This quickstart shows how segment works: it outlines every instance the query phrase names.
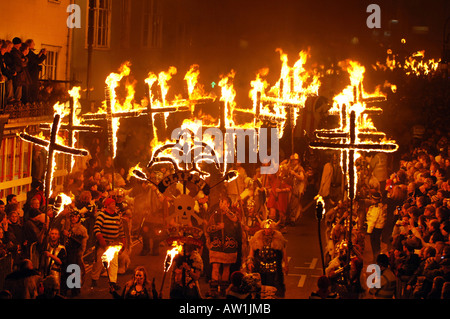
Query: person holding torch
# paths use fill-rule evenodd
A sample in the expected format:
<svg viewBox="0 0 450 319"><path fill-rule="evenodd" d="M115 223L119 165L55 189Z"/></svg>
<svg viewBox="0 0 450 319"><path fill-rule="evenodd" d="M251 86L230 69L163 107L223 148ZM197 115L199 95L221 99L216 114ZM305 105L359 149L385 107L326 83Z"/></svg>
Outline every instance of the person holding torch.
<svg viewBox="0 0 450 319"><path fill-rule="evenodd" d="M92 278L91 288L97 287L97 282L104 266L102 259L103 254L107 251L109 247L121 245L121 250L114 254L108 265L108 269L107 270L110 284L115 290L119 290L120 288L117 284L118 262L118 256L126 247L125 233L124 232L121 216L117 212L115 199L107 198L104 203L104 209L99 212L94 225L93 232L94 236L96 239L96 259L92 269L91 280Z"/></svg>

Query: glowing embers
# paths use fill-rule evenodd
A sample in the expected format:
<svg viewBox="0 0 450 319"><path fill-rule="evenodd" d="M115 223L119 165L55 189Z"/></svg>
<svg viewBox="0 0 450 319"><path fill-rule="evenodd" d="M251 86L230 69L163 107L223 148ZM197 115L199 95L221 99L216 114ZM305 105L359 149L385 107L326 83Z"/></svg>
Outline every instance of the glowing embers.
<svg viewBox="0 0 450 319"><path fill-rule="evenodd" d="M420 50L414 53L407 57L405 57L403 61L397 55L393 53L391 49L388 49L385 63L376 62L376 65L372 65L375 70L392 70L390 71L398 70L402 70L408 76L425 76L434 74L438 69L441 59L436 60L434 59L425 59L425 50Z"/></svg>

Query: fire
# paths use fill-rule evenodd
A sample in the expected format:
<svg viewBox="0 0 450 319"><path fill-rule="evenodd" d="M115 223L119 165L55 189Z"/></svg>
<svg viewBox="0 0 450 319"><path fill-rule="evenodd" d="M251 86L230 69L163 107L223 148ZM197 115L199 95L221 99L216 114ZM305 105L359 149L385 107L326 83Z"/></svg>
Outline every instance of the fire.
<svg viewBox="0 0 450 319"><path fill-rule="evenodd" d="M118 103L116 89L120 84L123 78L129 76L131 71L130 68L130 62L126 61L128 62L123 63L119 69L119 73L112 73L107 77L105 82L109 88L110 94L111 112L114 113L125 112L131 110L124 107L130 107L130 103L122 106ZM113 158L115 158L117 153L117 133L119 129L120 125L120 119L116 117L112 118L113 140ZM128 101L134 99L134 88L132 91L128 86L128 96L131 92L131 98L127 98ZM106 110L102 110L103 114Z"/></svg>
<svg viewBox="0 0 450 319"><path fill-rule="evenodd" d="M171 66L168 70L167 72L160 72L158 75L158 83L160 87L161 91L162 107L166 107L166 100L168 91L170 87L168 86L168 82L172 77L174 75L177 73L177 69L175 67Z"/></svg>
<svg viewBox="0 0 450 319"><path fill-rule="evenodd" d="M75 114L77 114L76 109L81 109L81 105L79 101L81 97L80 93L81 87L73 87L72 89L68 91L69 95L71 96L73 100L73 104L72 121L73 125L78 125L82 124L80 118ZM71 131L72 137L72 143L71 147L75 146L77 141L77 137L75 131ZM75 164L75 159L76 158L72 157L71 162L71 168L72 170Z"/></svg>
<svg viewBox="0 0 450 319"><path fill-rule="evenodd" d="M392 152L396 151L398 147L395 142L386 138L384 133L378 132L372 121L370 115L382 113L382 109L374 107L369 107L366 105L372 101L384 101L386 96L381 92L379 86L373 94L368 94L363 87L365 68L355 61L346 60L341 62L340 65L349 75L350 83L342 92L334 97L333 102L333 107L328 112L340 115L340 127L332 130L319 130L315 132L321 138L330 138L340 141L339 145L333 145L333 142L329 143L325 147L323 142L317 142L313 147L317 148L332 149L340 150L340 157L342 170L346 175L347 185L349 185L349 197L353 198L356 191L358 180L357 169L355 163L356 159L361 156L360 151ZM379 141L372 140L377 138Z"/></svg>
<svg viewBox="0 0 450 319"><path fill-rule="evenodd" d="M236 92L234 88L233 81L236 74L237 73L232 69L228 75L222 77L218 84L221 89L221 94L220 101L224 102L225 124L224 122L225 127L233 127L235 126L233 118L233 111L236 105L235 99L236 95Z"/></svg>
<svg viewBox="0 0 450 319"><path fill-rule="evenodd" d="M191 99L195 99L196 95L194 94L198 88L198 78L200 73L199 69L199 65L195 64L190 67L190 68L187 72L184 78L184 79L187 83L189 98Z"/></svg>
<svg viewBox="0 0 450 319"><path fill-rule="evenodd" d="M55 200L56 203L56 201L59 197L61 201L60 206L55 216L56 217L63 211L66 205L70 205L72 202L72 198L69 196L63 193L59 193Z"/></svg>
<svg viewBox="0 0 450 319"><path fill-rule="evenodd" d="M111 246L109 246L107 250L102 254L101 259L106 268L109 268L110 263L114 257L116 253L120 252L121 248L122 250L122 246L120 243L119 245Z"/></svg>
<svg viewBox="0 0 450 319"><path fill-rule="evenodd" d="M61 117L62 118L70 114L70 109L68 108L66 103L63 104L58 102L54 104L53 108L54 112L60 115Z"/></svg>
<svg viewBox="0 0 450 319"><path fill-rule="evenodd" d="M203 85L198 82L198 79L200 74L199 65L193 64L190 68L185 75L184 79L186 82L188 91L189 101L192 102L201 100L206 99L213 100L217 97L212 93L206 93ZM194 111L195 103L189 103L191 109L191 113L195 112Z"/></svg>
<svg viewBox="0 0 450 319"><path fill-rule="evenodd" d="M441 59L436 60L434 59L425 60L425 50L420 50L412 54L404 59L404 61L400 61L396 59L396 54L395 56L390 48L387 52L387 56L385 64L378 62L372 67L376 70L392 70L399 69L404 71L407 76L419 76L428 75L432 74L437 71Z"/></svg>
<svg viewBox="0 0 450 319"><path fill-rule="evenodd" d="M318 95L318 91L320 87L320 79L319 75L306 69L306 64L310 55L308 51L300 51L298 60L290 67L288 63L288 55L281 49L276 50L280 55L281 67L280 76L276 84L267 90L268 86L267 82L261 78L267 75L269 69L264 69L259 72L255 80L251 82L252 88L250 92L250 97L253 101L253 110L258 117L276 123L280 139L283 135L289 110L292 127L295 126L301 110L303 108L308 97Z"/></svg>
<svg viewBox="0 0 450 319"><path fill-rule="evenodd" d="M314 198L316 201L316 205L318 205L320 203L322 206L322 215L323 217L326 213L325 206L325 202L321 195L317 194Z"/></svg>
<svg viewBox="0 0 450 319"><path fill-rule="evenodd" d="M177 255L182 252L183 246L179 244L177 243L179 242L175 241L171 244L173 248L167 251L166 256L164 268L164 272L167 272L170 268L176 255Z"/></svg>

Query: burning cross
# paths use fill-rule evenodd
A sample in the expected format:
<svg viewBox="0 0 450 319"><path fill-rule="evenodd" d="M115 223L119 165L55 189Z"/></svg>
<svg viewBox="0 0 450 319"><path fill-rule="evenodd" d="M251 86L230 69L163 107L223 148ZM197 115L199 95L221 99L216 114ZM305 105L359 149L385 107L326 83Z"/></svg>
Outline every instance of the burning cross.
<svg viewBox="0 0 450 319"><path fill-rule="evenodd" d="M318 96L319 82L318 76L307 72L304 67L309 53L302 51L299 54L299 58L292 67L288 66L287 55L278 49L282 63L280 78L276 85L270 91L275 88L278 91L277 96L268 96L264 94L267 83L261 79L259 73L256 80L252 82L252 86L253 112L255 113L254 124L256 127L258 121L267 121L276 125L280 133L279 138L283 135L286 123L290 125L291 141L291 152L294 153L294 133L299 111L305 107L306 101L309 96ZM274 112L268 110L267 106L263 108L262 102L272 107Z"/></svg>
<svg viewBox="0 0 450 319"><path fill-rule="evenodd" d="M340 106L340 119L341 123L340 128L332 130L316 130L314 134L322 140L310 142L310 147L321 149L340 150L344 157L343 166L343 171L346 176L348 171L348 196L351 200L355 198L355 173L354 160L355 151L369 151L394 152L398 149L398 145L394 143L384 142L377 143L375 142L361 142L359 141L375 138L384 138L386 134L374 130L370 131L357 131L357 120L361 123L364 115L375 114L379 114L382 110L378 108L365 108L360 112L357 118L356 111L349 107L345 103ZM372 102L381 102L385 98L370 98L364 99L362 96L362 88L360 82L359 89L359 96L357 93L358 89L354 86L354 99L353 106L358 104L363 105ZM335 143L336 139L341 141ZM330 138L332 141L325 140ZM348 127L348 131L344 130Z"/></svg>
<svg viewBox="0 0 450 319"><path fill-rule="evenodd" d="M112 100L111 95L111 91L109 87L106 87L105 91L106 99L106 113L98 113L94 114L90 113L89 114L85 114L81 117L86 121L92 121L96 122L101 121L106 121L106 128L108 139L108 150L114 159L116 156L116 147L115 143L116 137L116 133L114 129L114 121L124 118L139 117L141 114L142 110L139 109L135 110L127 111L113 112Z"/></svg>
<svg viewBox="0 0 450 319"><path fill-rule="evenodd" d="M291 153L294 154L294 130L296 125L296 121L297 117L296 112L305 106L305 101L301 101L296 99L290 98L283 98L284 81L281 78L280 83L280 89L279 96L277 97L262 96L262 92L260 91L257 92L256 106L255 123L260 120L264 121L268 121L276 124L279 129L283 133L285 124L288 121L291 131ZM271 114L261 113L262 103L260 102L265 102L272 106L276 109L284 108L284 110L287 110L286 114Z"/></svg>
<svg viewBox="0 0 450 319"><path fill-rule="evenodd" d="M45 191L46 205L47 207L50 194L51 187L54 167L54 153L57 152L77 156L86 156L89 154L87 150L70 147L56 143L56 139L59 131L61 116L60 114L55 114L53 122L50 133L50 141L36 137L35 137L23 132L19 134L19 137L26 141L40 146L46 148L48 152L47 159L47 166L45 178ZM46 220L47 223L47 209L45 212Z"/></svg>
<svg viewBox="0 0 450 319"><path fill-rule="evenodd" d="M69 134L69 143L70 147L74 148L75 146L76 140L75 136L76 132L88 132L97 133L102 131L103 129L102 127L93 125L86 125L79 123L75 123L79 121L77 121L76 116L76 112L78 108L77 106L79 97L79 87L75 87L69 92L72 97L69 102L69 106L68 123L61 124L59 128L61 130L67 131ZM48 123L43 123L45 124L40 124L40 128L44 130L51 130L52 126Z"/></svg>
<svg viewBox="0 0 450 319"><path fill-rule="evenodd" d="M153 134L153 138L156 138L157 136L154 125L154 115L159 114L163 114L166 118L170 113L181 112L192 112L193 107L197 105L203 104L213 100L214 99L210 97L192 98L190 93L188 99L175 101L176 102L166 107L166 100L167 88L166 83L170 78L170 69L169 73L161 72L158 78L153 72L149 76L145 81L148 85L149 89L149 102L146 109L142 113L143 116L147 116L148 120L149 129ZM152 90L153 84L157 81L160 88L161 99L160 104L162 106L156 106L154 102Z"/></svg>
<svg viewBox="0 0 450 319"><path fill-rule="evenodd" d="M358 117L355 109L358 106L365 106L366 102L374 101L374 99L362 99L362 85L360 81L359 86L360 90L358 95L356 85L353 89L354 100L351 108L348 111L346 104L342 104L340 113L341 121L341 128L334 130L320 130L316 131L316 135L322 140L309 143L311 148L321 149L338 150L342 152L345 158L344 163L344 173L346 178L348 191L347 196L350 201L348 253L347 261L350 262L350 256L352 245L352 222L353 202L355 198L356 178L355 155L355 151L367 151L390 152L395 152L398 148L397 144L390 142L375 142L365 141L361 142L360 139L366 139L376 137L384 136L384 133L372 132L361 132L357 131L357 123L365 113L379 113L379 109L371 108L360 110ZM344 130L348 127L348 131ZM338 142L335 141L337 138Z"/></svg>

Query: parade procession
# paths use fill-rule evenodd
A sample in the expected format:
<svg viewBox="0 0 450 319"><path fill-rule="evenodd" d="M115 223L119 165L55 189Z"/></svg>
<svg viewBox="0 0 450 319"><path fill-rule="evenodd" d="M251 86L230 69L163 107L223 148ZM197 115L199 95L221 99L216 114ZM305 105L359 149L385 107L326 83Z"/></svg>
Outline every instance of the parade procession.
<svg viewBox="0 0 450 319"><path fill-rule="evenodd" d="M198 300L247 301L237 308L232 303L220 308L222 314L262 315L271 313L269 300L450 299L450 176L448 68L450 60L450 6L444 1L402 4L384 0L372 5L353 1L308 3L288 0L285 4L268 1L139 0L39 1L39 5L22 0L0 4L4 17L0 23L0 129L2 140L0 155L0 292L3 299L107 299L149 299L153 304L167 300L177 301L177 314L215 315L220 310Z"/></svg>

